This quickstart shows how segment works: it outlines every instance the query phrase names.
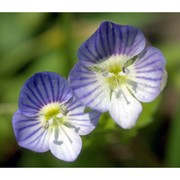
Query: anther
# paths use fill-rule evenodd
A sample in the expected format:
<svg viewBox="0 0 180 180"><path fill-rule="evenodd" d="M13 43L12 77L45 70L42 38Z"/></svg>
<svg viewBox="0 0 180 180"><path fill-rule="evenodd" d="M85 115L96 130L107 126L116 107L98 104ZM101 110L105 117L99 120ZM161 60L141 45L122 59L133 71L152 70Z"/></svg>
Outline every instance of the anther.
<svg viewBox="0 0 180 180"><path fill-rule="evenodd" d="M122 69L123 73L126 73L126 67L124 65Z"/></svg>

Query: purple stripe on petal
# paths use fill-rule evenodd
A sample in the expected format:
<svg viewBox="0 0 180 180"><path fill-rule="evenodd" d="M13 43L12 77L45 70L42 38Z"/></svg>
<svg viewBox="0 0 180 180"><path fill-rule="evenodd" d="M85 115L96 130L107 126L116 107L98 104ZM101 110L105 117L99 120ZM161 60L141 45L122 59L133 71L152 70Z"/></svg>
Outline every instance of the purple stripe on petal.
<svg viewBox="0 0 180 180"><path fill-rule="evenodd" d="M157 86L153 86L146 83L143 83L138 81L138 85L139 85L149 88L154 88L155 89L159 88L159 83ZM134 85L137 84L136 80L128 80L128 83L132 85L133 83Z"/></svg>
<svg viewBox="0 0 180 180"><path fill-rule="evenodd" d="M118 33L119 33L117 38L118 38L119 41L117 42L119 42L117 47L118 53L118 54L122 54L123 53L123 49L122 38L123 40L122 32L120 28L118 28ZM115 25L115 27L116 27L116 26Z"/></svg>
<svg viewBox="0 0 180 180"><path fill-rule="evenodd" d="M97 33L99 36L102 46L103 52L101 53L103 57L102 58L102 59L106 59L113 54L114 50L114 43L113 32L114 34L113 24L109 22L110 23L102 23L99 29L98 30L100 33L99 34Z"/></svg>
<svg viewBox="0 0 180 180"><path fill-rule="evenodd" d="M36 141L38 142L34 145L34 149L36 147L41 139L40 139L46 131L43 131L31 141L27 144L31 144L35 142Z"/></svg>
<svg viewBox="0 0 180 180"><path fill-rule="evenodd" d="M165 59L162 54L159 50L153 47L150 46L148 47L138 56L138 60L135 63L135 67L136 69L147 68L147 67L152 68L164 68L165 64Z"/></svg>
<svg viewBox="0 0 180 180"><path fill-rule="evenodd" d="M85 47L88 52L92 57L94 59L98 59L98 57L94 54L93 53L86 44Z"/></svg>
<svg viewBox="0 0 180 180"><path fill-rule="evenodd" d="M79 117L77 116L84 115L84 112L78 113L80 112L76 113L70 114L70 116L73 116L73 120L75 120L74 117L75 116ZM78 119L79 118L77 118L77 119Z"/></svg>
<svg viewBox="0 0 180 180"><path fill-rule="evenodd" d="M93 96L90 100L86 102L87 107L88 106L92 104L93 104L94 108L95 109L99 107L97 107L103 100L103 98L99 98L99 101L97 101L96 97L100 97L100 94L104 93L103 92L103 90L99 91L97 91L97 93L93 95ZM96 102L94 105L95 100ZM92 93L93 93L93 92L92 91ZM98 110L99 110L99 109L98 108ZM101 110L100 109L100 111L101 111Z"/></svg>
<svg viewBox="0 0 180 180"><path fill-rule="evenodd" d="M49 99L50 95L49 97L48 91L44 80L44 76L43 78L41 73L40 76L39 76L43 86L46 96L47 99Z"/></svg>
<svg viewBox="0 0 180 180"><path fill-rule="evenodd" d="M91 57L88 56L86 52L86 55L83 51L79 51L80 54L84 57L85 57L86 60L92 62L90 63L95 63L96 61L96 57L95 59L94 55L90 55Z"/></svg>
<svg viewBox="0 0 180 180"><path fill-rule="evenodd" d="M24 130L31 127L35 126L39 124L39 122L36 122L25 126L18 129L19 133Z"/></svg>
<svg viewBox="0 0 180 180"><path fill-rule="evenodd" d="M21 119L23 120L19 120L14 123L16 124L25 123L29 121L26 119ZM36 119L32 120L35 121L36 121Z"/></svg>
<svg viewBox="0 0 180 180"><path fill-rule="evenodd" d="M76 104L78 105L68 108L69 112L70 112L78 108L82 107L82 104Z"/></svg>
<svg viewBox="0 0 180 180"><path fill-rule="evenodd" d="M114 33L114 29L111 27L114 25L110 24L106 26L106 31L107 43L108 53L109 51L108 55L109 57L112 53L113 54L114 47L115 41L115 37L114 39L115 34Z"/></svg>
<svg viewBox="0 0 180 180"><path fill-rule="evenodd" d="M40 108L42 107L35 102L37 101L35 101L26 93L25 93L27 97L28 100L30 100L28 101L32 103L30 103L31 105L28 105L27 103L27 106L32 107L34 109ZM34 105L36 106L31 106Z"/></svg>
<svg viewBox="0 0 180 180"><path fill-rule="evenodd" d="M27 136L21 139L21 141L24 141L28 139L34 135L43 128L41 127L38 128Z"/></svg>
<svg viewBox="0 0 180 180"><path fill-rule="evenodd" d="M103 35L102 28L99 32L100 42L98 47L100 48L101 45L101 52L104 56L105 55L106 58L108 56L108 52L105 46L106 43L107 45L106 40L106 38L104 38L104 33ZM102 56L101 57L102 59Z"/></svg>
<svg viewBox="0 0 180 180"><path fill-rule="evenodd" d="M59 86L58 99L58 100L62 99L63 95L64 95L63 92L67 93L65 92L66 88L66 84L64 83L62 84L61 85L61 91L60 88L60 83Z"/></svg>
<svg viewBox="0 0 180 180"><path fill-rule="evenodd" d="M80 76L82 77L76 77L72 78L74 82L75 81L79 81L80 82L85 80L85 81L90 79L90 77L88 75L87 77L83 76L84 77ZM92 77L91 75L91 80L96 80L97 82L96 77ZM86 75L86 74L85 73L85 75Z"/></svg>
<svg viewBox="0 0 180 180"><path fill-rule="evenodd" d="M159 86L155 88L156 87L147 86L138 84L137 88L136 86L133 86L133 84L128 84L127 87L131 92L132 90L137 93L137 91L141 91L144 93L142 94L147 93L148 95L152 94L156 94L159 89L160 89Z"/></svg>
<svg viewBox="0 0 180 180"><path fill-rule="evenodd" d="M155 60L151 62L144 64L140 66L134 67L137 69L142 69L146 67L151 66L149 67L156 65L156 63L160 63L160 59L156 59L158 60Z"/></svg>
<svg viewBox="0 0 180 180"><path fill-rule="evenodd" d="M102 59L104 57L100 54L99 49L99 42L98 44L99 37L97 32L95 40L95 50L98 56L98 59Z"/></svg>
<svg viewBox="0 0 180 180"><path fill-rule="evenodd" d="M32 106L27 104L23 104L22 102L21 106L22 105L26 108L27 108L27 112L28 111L36 112L37 113L38 112L37 107ZM23 114L24 112L25 111L26 111L25 109L24 111L23 109ZM31 110L30 111L30 109L31 109Z"/></svg>
<svg viewBox="0 0 180 180"><path fill-rule="evenodd" d="M73 76L70 78L74 78L74 79L80 76L81 76L81 74L85 75L94 76L95 76L95 75L94 71L90 70L90 67L87 67L82 64L80 65L82 66L77 66L75 69L75 71L77 75L78 76Z"/></svg>
<svg viewBox="0 0 180 180"><path fill-rule="evenodd" d="M83 73L89 75L94 75L94 72L89 70L89 69L84 68L82 69L76 69L76 72L79 73ZM75 76L74 78L76 78ZM72 78L73 78L73 77L72 76Z"/></svg>
<svg viewBox="0 0 180 180"><path fill-rule="evenodd" d="M136 78L141 79L152 81L161 81L163 79L161 78L150 78L142 76L135 76Z"/></svg>
<svg viewBox="0 0 180 180"><path fill-rule="evenodd" d="M94 91L100 87L100 85L97 86L86 93L82 95L84 96L81 96L81 98L86 98L86 97L91 95Z"/></svg>
<svg viewBox="0 0 180 180"><path fill-rule="evenodd" d="M37 142L34 146L34 149L39 150L40 148L42 153L43 152L47 152L46 151L49 150L49 138L47 137L48 135L48 131L42 131L44 132L40 135L42 136L39 136L39 138ZM44 149L42 150L41 148L45 146L46 144L47 148L46 146L45 150Z"/></svg>
<svg viewBox="0 0 180 180"><path fill-rule="evenodd" d="M42 146L44 142L46 135L44 135L45 134L45 131L42 132L35 140L33 140L31 142L28 143L30 145L36 142L36 144L33 145L33 147L35 149L37 148L37 146ZM44 140L41 142L41 145L39 144L41 140L41 137L43 137ZM36 141L37 141L37 142Z"/></svg>
<svg viewBox="0 0 180 180"><path fill-rule="evenodd" d="M109 42L112 42L108 44L110 45L110 54L116 54L115 49L115 45L117 44L116 39L116 35L114 27L113 29L114 25L112 23L112 31L111 29L112 33L112 38L109 37Z"/></svg>
<svg viewBox="0 0 180 180"><path fill-rule="evenodd" d="M136 51L138 51L138 49L141 45L141 41L142 43L144 41L144 37L142 36L140 39L140 40L133 44L135 45L131 48L129 48L129 53L132 54L136 54Z"/></svg>
<svg viewBox="0 0 180 180"><path fill-rule="evenodd" d="M35 77L33 83L34 87L33 85L34 88L34 92L36 89L36 91L39 96L41 100L39 101L43 101L40 103L45 104L46 104L45 99L44 99L41 91L43 90L39 90L38 82L37 84ZM28 83L27 86L29 86Z"/></svg>
<svg viewBox="0 0 180 180"><path fill-rule="evenodd" d="M43 135L42 133L41 142L42 140L41 145L38 146L42 147L43 145L44 143L45 145L46 139L49 139L47 138L48 132L49 131L44 131ZM36 148L38 144L37 142L36 146ZM43 140L42 138L43 136ZM44 134L45 134L45 135L44 136ZM40 141L40 140L39 139L39 141Z"/></svg>
<svg viewBox="0 0 180 180"><path fill-rule="evenodd" d="M57 102L59 99L60 89L60 85L59 78L56 79L57 83L57 88L56 89L57 91L55 101Z"/></svg>
<svg viewBox="0 0 180 180"><path fill-rule="evenodd" d="M92 111L88 113L80 113L72 114L72 116L69 116L69 121L67 125L67 127L72 128L74 128L75 132L76 132L81 135L85 135L90 133L96 126L99 118L101 114L102 113L100 113L96 111Z"/></svg>
<svg viewBox="0 0 180 180"><path fill-rule="evenodd" d="M68 108L68 109L71 114L71 110L72 112L73 110L78 108L82 106L83 105L78 102L77 104L77 101L75 101L69 105Z"/></svg>
<svg viewBox="0 0 180 180"><path fill-rule="evenodd" d="M158 54L158 52L152 52L152 53L147 56L148 57L143 58L143 60L143 61L138 60L140 61L137 61L136 66L138 66L145 63L149 58L153 57L153 56ZM141 57L141 53L139 56L139 58L141 58L145 55L146 54L142 53L143 56Z"/></svg>
<svg viewBox="0 0 180 180"><path fill-rule="evenodd" d="M163 73L164 70L161 68L157 69L153 69L147 70L139 70L135 72L139 74L143 73L147 73L158 72L159 71Z"/></svg>
<svg viewBox="0 0 180 180"><path fill-rule="evenodd" d="M130 46L129 35L129 26L127 26L125 34L124 32L122 37L123 37L122 41L123 39L124 45L125 45ZM126 52L126 51L130 50L125 48L127 46L124 46L124 48L122 54L125 54Z"/></svg>
<svg viewBox="0 0 180 180"><path fill-rule="evenodd" d="M47 75L49 81L50 87L51 96L54 103L55 100L54 93L54 87L52 81L52 80L49 75L48 73L48 77Z"/></svg>
<svg viewBox="0 0 180 180"><path fill-rule="evenodd" d="M61 101L64 101L62 102L67 101L68 101L72 95L71 90L72 89L67 89L69 90L65 89L67 90L62 92L63 96L61 97Z"/></svg>
<svg viewBox="0 0 180 180"><path fill-rule="evenodd" d="M68 113L67 112L67 116L69 116L73 113L80 113L84 112L84 110L85 106L80 103L81 102L74 97L76 96L73 96L71 100L64 104L64 105L67 109Z"/></svg>
<svg viewBox="0 0 180 180"><path fill-rule="evenodd" d="M42 97L41 99L39 98L38 97L35 93L31 88L31 86L30 88L28 84L27 84L27 88L32 94L38 102L39 104L40 102L40 104L42 107L44 103ZM42 98L42 102L41 100ZM39 106L39 105L38 105L38 106Z"/></svg>
<svg viewBox="0 0 180 180"><path fill-rule="evenodd" d="M77 84L75 82L76 85L73 84L72 87L74 89L79 89L93 84L97 82L97 80L92 80L94 81L90 81L85 83Z"/></svg>

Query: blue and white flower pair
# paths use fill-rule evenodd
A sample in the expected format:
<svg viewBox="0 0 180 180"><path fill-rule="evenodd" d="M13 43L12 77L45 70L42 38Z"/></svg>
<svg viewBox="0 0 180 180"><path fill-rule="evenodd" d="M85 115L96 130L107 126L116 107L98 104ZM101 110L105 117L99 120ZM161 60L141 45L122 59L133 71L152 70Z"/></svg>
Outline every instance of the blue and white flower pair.
<svg viewBox="0 0 180 180"><path fill-rule="evenodd" d="M134 126L138 117L142 110L141 102L150 102L156 98L163 89L166 83L167 75L165 68L165 60L161 52L157 49L150 46L146 46L146 41L142 32L136 28L131 26L122 26L107 21L102 23L96 32L85 42L81 46L78 51L78 55L79 61L72 70L69 77L70 86L64 78L57 74L50 72L37 73L26 81L21 91L19 99L19 108L13 117L13 126L16 138L20 146L24 147L37 152L45 152L49 150L58 158L67 161L74 161L80 153L82 145L81 139L79 135L85 135L89 133L95 128L101 113L108 111L118 125L126 129ZM86 106L95 110L88 113L83 112Z"/></svg>

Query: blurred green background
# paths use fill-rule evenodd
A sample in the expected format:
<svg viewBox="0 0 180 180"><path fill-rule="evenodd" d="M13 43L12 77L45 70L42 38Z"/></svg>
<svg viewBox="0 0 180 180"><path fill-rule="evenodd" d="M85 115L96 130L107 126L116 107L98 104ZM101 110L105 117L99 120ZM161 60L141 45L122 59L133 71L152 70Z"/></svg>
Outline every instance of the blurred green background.
<svg viewBox="0 0 180 180"><path fill-rule="evenodd" d="M0 16L0 166L3 167L180 167L180 14L174 13L1 13ZM162 51L167 61L168 80L167 85L161 96L151 103L143 104L143 111L139 118L135 127L129 130L124 130L117 126L107 113L103 114L96 129L89 135L82 137L83 141L83 148L81 154L75 162L69 163L57 159L49 152L41 154L29 151L18 146L13 133L12 124L12 117L18 106L18 98L20 90L27 78L40 71L53 71L67 77L70 70L77 61L77 51L79 47L98 27L100 23L105 20L109 20L121 24L129 24L137 27L141 29L151 44Z"/></svg>

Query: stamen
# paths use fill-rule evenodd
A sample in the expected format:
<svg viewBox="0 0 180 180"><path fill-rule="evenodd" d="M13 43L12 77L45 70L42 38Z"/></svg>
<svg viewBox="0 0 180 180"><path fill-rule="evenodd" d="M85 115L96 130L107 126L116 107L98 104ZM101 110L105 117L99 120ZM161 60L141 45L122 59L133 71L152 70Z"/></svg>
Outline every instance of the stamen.
<svg viewBox="0 0 180 180"><path fill-rule="evenodd" d="M126 69L124 65L122 69L124 73L126 73Z"/></svg>

